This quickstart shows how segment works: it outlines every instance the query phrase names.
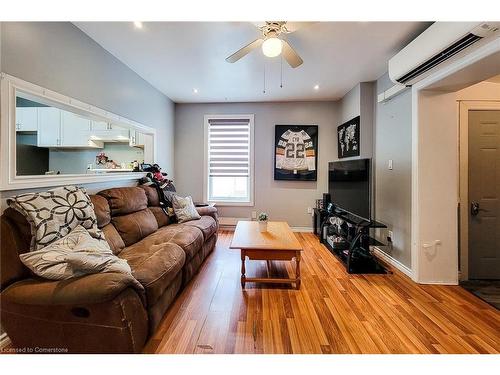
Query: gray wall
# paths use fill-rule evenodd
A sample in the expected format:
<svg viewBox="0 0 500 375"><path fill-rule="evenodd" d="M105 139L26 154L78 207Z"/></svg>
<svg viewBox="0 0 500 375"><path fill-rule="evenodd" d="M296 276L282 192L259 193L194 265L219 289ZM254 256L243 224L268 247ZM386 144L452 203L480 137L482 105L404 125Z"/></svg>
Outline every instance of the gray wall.
<svg viewBox="0 0 500 375"><path fill-rule="evenodd" d="M312 227L312 217L307 212L307 207L314 207L316 198L322 198L322 193L327 191L327 164L337 156L336 135L336 127L340 121L337 112L337 102L291 102L287 103L232 103L210 104L176 104L175 117L175 185L180 194L192 195L195 200L203 200L204 114L255 114L255 207L219 207L220 215L228 217L251 217L251 211L267 211L272 220L285 220L292 226ZM318 165L318 182L273 181L274 124L315 124L319 126Z"/></svg>
<svg viewBox="0 0 500 375"><path fill-rule="evenodd" d="M393 231L393 248L387 247L381 247L381 249L406 266L411 268L411 148L411 135L412 101L411 90L407 90L387 102L376 104L375 111L374 145L375 163L375 218L388 225L389 229ZM376 94L381 93L393 85L386 73L376 81ZM381 230L379 235L383 242L386 242L387 231ZM393 170L388 170L388 162L393 159Z"/></svg>
<svg viewBox="0 0 500 375"><path fill-rule="evenodd" d="M158 162L168 174L173 174L173 153L174 105L172 101L149 84L134 72L95 42L70 22L29 22L23 23L1 22L1 68L3 72L99 107L157 129L158 143Z"/></svg>
<svg viewBox="0 0 500 375"><path fill-rule="evenodd" d="M0 22L0 71L96 106L157 129L158 162L166 172L173 176L174 103L161 93L72 24L68 22ZM108 184L86 184L87 189L91 192L110 186L122 186L128 183L121 181ZM20 191L9 191L0 193L2 208L5 208L5 198L22 192Z"/></svg>
<svg viewBox="0 0 500 375"><path fill-rule="evenodd" d="M347 93L344 96L339 102L339 107L340 117L337 125L340 125L360 115L360 156L346 158L343 160L349 160L363 158L373 158L373 141L374 105L375 87L374 82L362 82L359 83Z"/></svg>

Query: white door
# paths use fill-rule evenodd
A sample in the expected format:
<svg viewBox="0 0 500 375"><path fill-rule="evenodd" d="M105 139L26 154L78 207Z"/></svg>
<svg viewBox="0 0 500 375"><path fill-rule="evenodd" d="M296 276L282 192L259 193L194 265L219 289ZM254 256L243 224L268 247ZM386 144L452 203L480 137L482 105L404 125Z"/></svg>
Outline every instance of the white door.
<svg viewBox="0 0 500 375"><path fill-rule="evenodd" d="M38 146L51 147L56 147L60 145L60 134L61 116L61 112L59 109L51 107L40 107L38 110L38 133L37 131Z"/></svg>
<svg viewBox="0 0 500 375"><path fill-rule="evenodd" d="M38 107L16 107L16 131L38 131Z"/></svg>
<svg viewBox="0 0 500 375"><path fill-rule="evenodd" d="M80 116L76 114L66 111L62 111L61 134L61 138L62 140L61 145L67 147L76 146L74 147L83 146L88 146L89 144L90 128L91 120Z"/></svg>

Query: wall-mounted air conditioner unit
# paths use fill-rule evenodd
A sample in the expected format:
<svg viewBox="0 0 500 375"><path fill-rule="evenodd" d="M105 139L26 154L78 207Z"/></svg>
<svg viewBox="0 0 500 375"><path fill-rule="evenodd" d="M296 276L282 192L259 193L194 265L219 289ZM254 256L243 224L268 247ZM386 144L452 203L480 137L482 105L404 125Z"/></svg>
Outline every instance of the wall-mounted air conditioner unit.
<svg viewBox="0 0 500 375"><path fill-rule="evenodd" d="M437 22L433 24L397 54L389 60L388 69L391 80L395 83L410 86L427 76L439 65L460 57L483 44L488 40L500 36L500 23L496 22Z"/></svg>

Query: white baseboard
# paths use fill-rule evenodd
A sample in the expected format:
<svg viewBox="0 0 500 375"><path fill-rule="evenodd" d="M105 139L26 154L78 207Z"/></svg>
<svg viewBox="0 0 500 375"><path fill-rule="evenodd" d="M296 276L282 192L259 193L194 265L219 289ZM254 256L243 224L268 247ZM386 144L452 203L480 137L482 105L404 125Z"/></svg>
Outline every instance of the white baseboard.
<svg viewBox="0 0 500 375"><path fill-rule="evenodd" d="M237 222L240 221L251 221L251 218L247 218L241 217L243 218L233 217L219 217L219 225L224 227L227 226L236 226Z"/></svg>
<svg viewBox="0 0 500 375"><path fill-rule="evenodd" d="M404 274L411 278L413 281L413 273L411 269L392 257L388 254L384 252L379 248L375 246L373 249L374 254L381 259L392 266L393 266Z"/></svg>
<svg viewBox="0 0 500 375"><path fill-rule="evenodd" d="M294 232L300 232L309 233L313 233L313 228L311 227L296 226L292 226L291 229Z"/></svg>
<svg viewBox="0 0 500 375"><path fill-rule="evenodd" d="M418 281L418 284L429 285L441 285L454 286L459 285L459 283L454 281L443 281L437 280L439 281Z"/></svg>

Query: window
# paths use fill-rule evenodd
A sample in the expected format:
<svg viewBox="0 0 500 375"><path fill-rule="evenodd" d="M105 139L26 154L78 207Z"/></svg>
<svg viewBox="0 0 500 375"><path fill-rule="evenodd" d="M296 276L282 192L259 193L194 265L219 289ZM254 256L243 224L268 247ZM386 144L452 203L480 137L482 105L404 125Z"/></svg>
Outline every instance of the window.
<svg viewBox="0 0 500 375"><path fill-rule="evenodd" d="M209 202L215 202L221 205L234 205L249 206L253 205L253 133L254 115L236 115L232 116L224 115L222 116L205 116L205 171L204 190L205 200Z"/></svg>

